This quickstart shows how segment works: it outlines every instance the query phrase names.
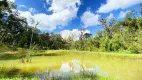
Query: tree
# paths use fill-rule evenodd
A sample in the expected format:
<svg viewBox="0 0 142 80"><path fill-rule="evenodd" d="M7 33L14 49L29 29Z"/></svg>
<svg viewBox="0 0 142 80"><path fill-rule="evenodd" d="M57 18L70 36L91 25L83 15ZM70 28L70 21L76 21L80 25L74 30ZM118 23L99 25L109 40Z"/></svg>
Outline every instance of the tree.
<svg viewBox="0 0 142 80"><path fill-rule="evenodd" d="M27 25L26 20L25 18L19 17L19 13L17 12L12 12L11 8L12 9L15 9L16 7L16 5L14 3L10 2L6 1L8 0L3 0L5 1L0 2L0 23L1 25L0 30L1 36L0 34L1 39L0 41L7 44L14 46L19 46L20 44L21 39L25 28L23 27Z"/></svg>
<svg viewBox="0 0 142 80"><path fill-rule="evenodd" d="M85 30L84 27L81 27L80 32L80 36L79 37L81 50L84 50L84 34Z"/></svg>
<svg viewBox="0 0 142 80"><path fill-rule="evenodd" d="M50 48L49 43L50 45L50 38L51 38L49 34L50 33L41 33L43 34L39 34L38 37L38 44L40 48L41 49L45 49L43 50Z"/></svg>
<svg viewBox="0 0 142 80"><path fill-rule="evenodd" d="M38 26L40 22L35 22L35 21L32 17L31 19L31 23L33 27L31 37L30 43L30 47L31 49L31 45L33 41L33 38L36 27Z"/></svg>
<svg viewBox="0 0 142 80"><path fill-rule="evenodd" d="M124 22L125 21L127 21L133 19L131 18L136 18L136 11L135 10L131 10L126 14Z"/></svg>
<svg viewBox="0 0 142 80"><path fill-rule="evenodd" d="M88 40L91 38L92 34L88 33L85 33L84 36L85 39Z"/></svg>
<svg viewBox="0 0 142 80"><path fill-rule="evenodd" d="M107 24L107 20L106 19L102 19L98 21L102 22L101 23L105 31L107 36L110 38L112 37L111 34L111 33L110 29ZM112 25L111 23L110 27Z"/></svg>
<svg viewBox="0 0 142 80"><path fill-rule="evenodd" d="M62 37L60 36L62 35L57 34L53 34L49 37L52 37L50 38L50 42L49 46L50 44L50 49L55 49L55 50L59 49L63 49L65 46L64 47L65 43Z"/></svg>

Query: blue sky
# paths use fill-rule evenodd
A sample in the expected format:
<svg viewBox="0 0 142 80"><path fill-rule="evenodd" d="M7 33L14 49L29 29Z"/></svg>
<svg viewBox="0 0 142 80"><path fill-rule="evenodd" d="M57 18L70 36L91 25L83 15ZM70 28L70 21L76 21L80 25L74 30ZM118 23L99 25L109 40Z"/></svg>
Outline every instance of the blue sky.
<svg viewBox="0 0 142 80"><path fill-rule="evenodd" d="M52 32L59 33L64 37L70 33L79 34L78 28L85 27L86 31L84 32L92 33L94 36L98 31L102 30L102 27L98 26L96 26L100 24L98 20L102 18L107 18L105 19L109 20L112 18L116 19L117 20L123 20L124 17L129 10L135 9L138 13L138 15L140 15L139 12L140 7L139 4L142 3L142 0L10 0L17 4L17 9L22 17L26 17L29 24L30 26L31 24L31 19L32 17L35 21L36 22L40 22L40 25L39 23L38 27L42 32Z"/></svg>

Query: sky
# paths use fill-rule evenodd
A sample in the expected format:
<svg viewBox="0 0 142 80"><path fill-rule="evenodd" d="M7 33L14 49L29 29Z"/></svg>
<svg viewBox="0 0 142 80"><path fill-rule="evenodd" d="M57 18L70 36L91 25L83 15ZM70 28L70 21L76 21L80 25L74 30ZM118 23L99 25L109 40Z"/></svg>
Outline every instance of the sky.
<svg viewBox="0 0 142 80"><path fill-rule="evenodd" d="M127 13L128 12L133 9L137 11L138 13L138 15L140 15L139 12L140 8L139 4L142 3L142 0L8 0L17 4L17 9L16 9L20 14L20 16L27 18L27 21L29 25L33 25L32 24L31 20L33 19L36 21L34 22L39 22L39 25L37 26L41 31L42 32L52 32L62 34L60 35L64 38L70 34L75 34L75 36L79 36L80 33L79 30L82 27L86 28L85 29L85 33L90 33L94 35L99 31L103 30L104 29L100 26L97 26L101 23L98 20L102 19L100 18L105 18L109 21L112 18L116 19L117 21L122 20L123 20L125 16Z"/></svg>

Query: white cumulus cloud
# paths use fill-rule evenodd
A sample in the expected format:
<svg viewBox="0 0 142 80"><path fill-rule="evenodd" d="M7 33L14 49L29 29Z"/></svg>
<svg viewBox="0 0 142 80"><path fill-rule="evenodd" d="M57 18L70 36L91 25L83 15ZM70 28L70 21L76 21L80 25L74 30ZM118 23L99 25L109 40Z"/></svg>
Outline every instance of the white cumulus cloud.
<svg viewBox="0 0 142 80"><path fill-rule="evenodd" d="M124 18L129 11L124 11L126 12L123 11L122 10L118 16L119 20L120 18Z"/></svg>
<svg viewBox="0 0 142 80"><path fill-rule="evenodd" d="M32 14L28 11L17 11L21 14L19 15L26 18L29 25L31 25L31 18L33 18Z"/></svg>
<svg viewBox="0 0 142 80"><path fill-rule="evenodd" d="M31 12L32 11L34 10L32 9L29 11L20 11L21 16L26 17L29 22L30 25L30 18L36 19L34 20L37 22L41 21L40 22L40 23L37 27L42 30L49 30L51 31L57 28L57 26L62 26L62 27L66 25L75 18L77 17L78 8L80 8L75 4L79 4L80 6L80 0L52 0L51 7L50 6L48 10L50 11L51 10L54 12L50 15L44 13L40 13L32 15Z"/></svg>
<svg viewBox="0 0 142 80"><path fill-rule="evenodd" d="M83 23L85 27L93 26L98 25L100 24L99 20L100 16L99 14L95 14L89 11L88 11L84 12L84 13L81 18L81 20Z"/></svg>
<svg viewBox="0 0 142 80"><path fill-rule="evenodd" d="M29 8L29 11L32 13L34 13L38 11L34 8Z"/></svg>
<svg viewBox="0 0 142 80"><path fill-rule="evenodd" d="M71 9L69 10L76 8L77 3L79 6L81 4L80 0L52 0L52 3L50 9L49 7L49 11L58 12L59 12L65 9ZM47 0L47 3L50 3L50 0Z"/></svg>
<svg viewBox="0 0 142 80"><path fill-rule="evenodd" d="M107 0L107 3L106 4L102 4L102 5L98 10L97 12L102 13L108 13L114 10L121 9L125 9L129 7L137 4L142 3L142 0Z"/></svg>
<svg viewBox="0 0 142 80"><path fill-rule="evenodd" d="M107 20L112 20L110 19L114 18L114 14L110 13L110 14L111 15L107 16Z"/></svg>
<svg viewBox="0 0 142 80"><path fill-rule="evenodd" d="M67 39L70 35L73 39L74 40L76 41L77 39L78 41L81 33L78 29L74 29L72 30L64 30L60 32L60 36L61 35L63 39ZM90 33L90 31L89 30L85 30L84 33Z"/></svg>

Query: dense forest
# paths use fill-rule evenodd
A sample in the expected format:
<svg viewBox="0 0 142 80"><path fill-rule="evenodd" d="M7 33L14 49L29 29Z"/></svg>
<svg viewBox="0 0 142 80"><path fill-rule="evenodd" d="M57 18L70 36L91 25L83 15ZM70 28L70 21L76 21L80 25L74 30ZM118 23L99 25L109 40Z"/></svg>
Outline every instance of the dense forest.
<svg viewBox="0 0 142 80"><path fill-rule="evenodd" d="M65 39L62 38L60 34L51 33L47 32L41 32L37 27L37 25L41 22L35 22L33 18L32 22L31 22L33 26L29 26L27 22L26 18L19 16L19 12L18 11L14 11L12 10L16 9L16 4L15 4L6 0L2 0L4 1L0 1L0 45L1 47L6 46L12 48L19 48L17 47L24 48L31 48L43 50L54 49L54 50L61 49L65 49L70 50L72 49L90 51L129 51L132 53L141 53L142 51L142 4L140 4L140 12L137 12L134 10L129 11L125 17L126 18L122 21L118 21L114 19L108 20L106 18L100 19L100 23L102 24L97 26L102 27L103 27L103 30L98 32L95 36L89 33L84 33L85 29L86 28L80 28L80 35L79 40L75 41L73 40L73 36L75 35L71 34ZM137 16L137 14L141 14L141 16Z"/></svg>

